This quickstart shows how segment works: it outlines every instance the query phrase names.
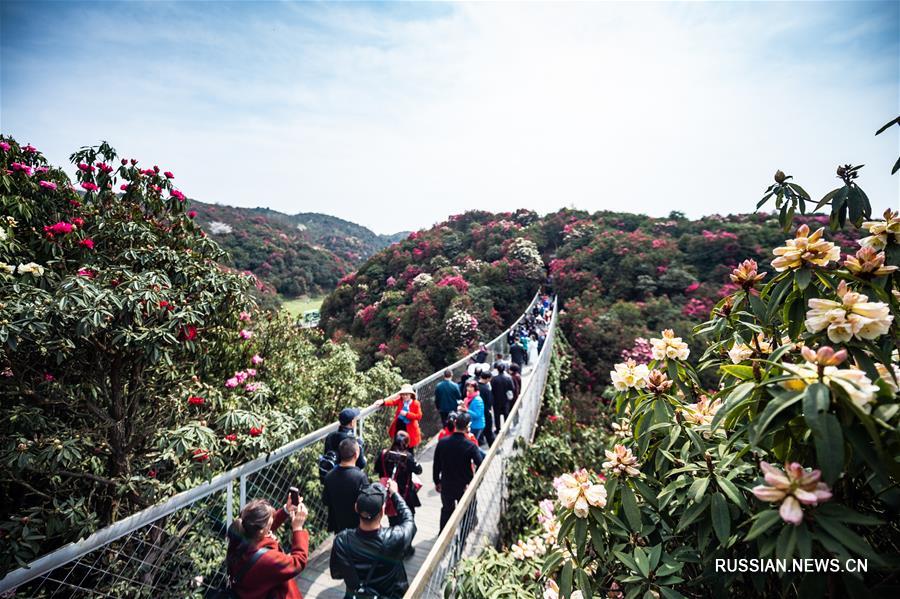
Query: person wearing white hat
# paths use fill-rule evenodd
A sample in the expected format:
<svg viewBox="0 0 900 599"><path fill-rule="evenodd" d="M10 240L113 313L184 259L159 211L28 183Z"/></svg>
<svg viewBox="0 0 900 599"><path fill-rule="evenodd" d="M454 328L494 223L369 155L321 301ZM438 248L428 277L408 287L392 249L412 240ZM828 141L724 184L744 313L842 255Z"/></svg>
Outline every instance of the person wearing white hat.
<svg viewBox="0 0 900 599"><path fill-rule="evenodd" d="M408 382L401 389L398 393L384 401L384 406L396 406L397 410L389 429L389 435L391 439L395 438L397 431L407 431L410 439L408 448L410 452L421 443L421 434L419 423L422 417L422 409L415 390Z"/></svg>

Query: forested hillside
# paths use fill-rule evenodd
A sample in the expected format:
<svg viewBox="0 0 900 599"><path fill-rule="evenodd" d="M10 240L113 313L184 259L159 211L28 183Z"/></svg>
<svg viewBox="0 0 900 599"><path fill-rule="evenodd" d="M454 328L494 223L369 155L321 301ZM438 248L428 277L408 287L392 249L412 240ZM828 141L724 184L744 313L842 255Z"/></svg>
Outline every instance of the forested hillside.
<svg viewBox="0 0 900 599"><path fill-rule="evenodd" d="M241 271L250 271L285 297L324 293L334 289L340 279L373 254L393 242L397 236L380 236L362 226L327 215L312 213L289 215L265 208L243 208L195 202L191 204L196 213L195 218L202 228L228 252L227 265Z"/></svg>
<svg viewBox="0 0 900 599"><path fill-rule="evenodd" d="M744 259L756 259L761 272L771 272L771 248L784 240L776 217L767 213L705 217L693 221L674 211L667 219L612 212L588 212L565 209L542 217L527 210L501 214L474 212L454 216L430 229L414 233L398 244L376 254L353 275L345 277L323 305L323 325L330 336L349 340L368 363L384 355L393 355L409 378L435 369L495 334L524 306L548 273L563 303L562 326L574 349L570 386L590 391L609 383L609 372L635 338L645 339L665 324L687 339L693 326L707 318L713 305L736 288L728 274ZM826 234L848 254L858 249L853 232L843 231ZM828 216L797 217L815 227L828 225ZM648 343L640 341L636 351L650 352Z"/></svg>

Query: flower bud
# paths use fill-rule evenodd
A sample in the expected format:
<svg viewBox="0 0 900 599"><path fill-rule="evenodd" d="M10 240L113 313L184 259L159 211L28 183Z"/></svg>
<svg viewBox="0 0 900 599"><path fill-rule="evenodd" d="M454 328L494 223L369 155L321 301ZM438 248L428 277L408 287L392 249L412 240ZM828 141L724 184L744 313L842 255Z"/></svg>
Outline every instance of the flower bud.
<svg viewBox="0 0 900 599"><path fill-rule="evenodd" d="M779 184L779 185L784 183L786 177L784 172L780 170L777 170L774 176L775 181Z"/></svg>

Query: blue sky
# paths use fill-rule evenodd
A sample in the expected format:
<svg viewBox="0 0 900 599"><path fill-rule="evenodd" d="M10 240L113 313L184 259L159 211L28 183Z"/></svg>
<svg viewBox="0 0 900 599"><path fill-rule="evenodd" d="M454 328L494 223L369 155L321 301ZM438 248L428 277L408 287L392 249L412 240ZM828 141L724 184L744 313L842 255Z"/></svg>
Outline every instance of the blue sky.
<svg viewBox="0 0 900 599"><path fill-rule="evenodd" d="M180 189L199 200L245 206L266 206L286 212L321 211L359 222L381 233L424 227L466 209L511 210L522 206L547 213L566 205L588 210L611 209L662 215L676 209L692 215L751 211L778 167L795 176L815 198L835 187L834 168L839 162L865 163L861 183L878 210L900 205L900 177L888 175L900 149L900 127L876 138L873 131L900 112L900 2L611 3L337 4L273 2L1 2L0 7L0 119L3 131L38 147L58 165L77 147L106 139L124 155L174 170Z"/></svg>

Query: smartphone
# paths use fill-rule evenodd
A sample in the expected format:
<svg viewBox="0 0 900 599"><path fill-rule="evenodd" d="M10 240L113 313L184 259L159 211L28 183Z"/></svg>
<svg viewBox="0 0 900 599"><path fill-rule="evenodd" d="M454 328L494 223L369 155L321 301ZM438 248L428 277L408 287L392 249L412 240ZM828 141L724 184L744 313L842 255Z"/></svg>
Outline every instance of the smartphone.
<svg viewBox="0 0 900 599"><path fill-rule="evenodd" d="M296 487L290 487L289 490L291 501L294 506L298 506L300 502L300 498L299 491Z"/></svg>

